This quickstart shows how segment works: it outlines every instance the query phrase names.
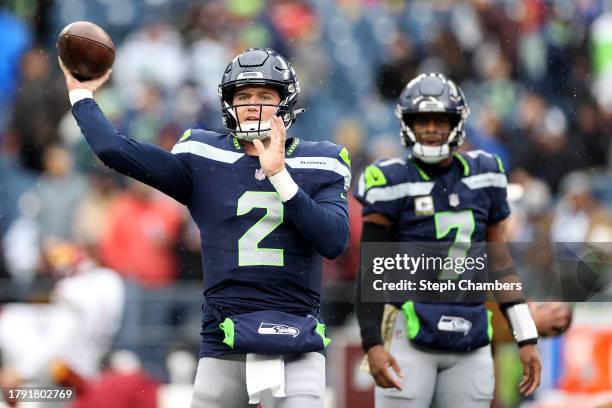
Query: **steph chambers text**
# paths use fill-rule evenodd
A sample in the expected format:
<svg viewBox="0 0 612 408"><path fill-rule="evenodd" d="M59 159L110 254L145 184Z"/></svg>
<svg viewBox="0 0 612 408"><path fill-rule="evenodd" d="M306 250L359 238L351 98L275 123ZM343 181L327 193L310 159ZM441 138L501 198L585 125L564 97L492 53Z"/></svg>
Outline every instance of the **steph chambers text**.
<svg viewBox="0 0 612 408"><path fill-rule="evenodd" d="M461 280L456 282L451 280L436 282L424 279L417 281L412 281L404 279L396 282L388 282L381 279L373 281L373 288L377 291L436 291L442 293L449 291L518 291L522 290L522 282L501 282L497 280L490 282L473 282L469 280Z"/></svg>

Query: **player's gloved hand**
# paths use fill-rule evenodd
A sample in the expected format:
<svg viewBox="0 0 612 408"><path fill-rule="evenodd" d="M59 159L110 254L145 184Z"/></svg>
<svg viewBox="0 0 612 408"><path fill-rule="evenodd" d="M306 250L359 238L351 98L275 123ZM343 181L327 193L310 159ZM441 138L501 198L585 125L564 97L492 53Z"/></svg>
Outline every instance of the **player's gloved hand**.
<svg viewBox="0 0 612 408"><path fill-rule="evenodd" d="M523 367L523 376L519 384L519 391L525 396L529 396L536 390L540 383L541 375L541 361L536 346L532 344L528 344L519 348L519 357Z"/></svg>
<svg viewBox="0 0 612 408"><path fill-rule="evenodd" d="M399 378L403 377L399 365L393 356L385 350L382 345L376 345L367 350L367 357L371 375L372 375L377 385L383 388L390 388L394 387L401 391L402 388L397 380L393 376L388 368L390 366Z"/></svg>
<svg viewBox="0 0 612 408"><path fill-rule="evenodd" d="M59 64L61 69L64 74L66 80L66 84L69 92L76 89L88 89L93 93L103 85L109 78L112 72L111 68L103 75L100 77L85 81L80 81L75 78L72 73L68 70L59 57L58 58Z"/></svg>
<svg viewBox="0 0 612 408"><path fill-rule="evenodd" d="M281 171L285 168L285 152L286 130L283 120L277 116L273 116L271 119L271 125L270 140L265 147L261 140L254 140L253 142L258 154L261 167L268 178L273 175Z"/></svg>

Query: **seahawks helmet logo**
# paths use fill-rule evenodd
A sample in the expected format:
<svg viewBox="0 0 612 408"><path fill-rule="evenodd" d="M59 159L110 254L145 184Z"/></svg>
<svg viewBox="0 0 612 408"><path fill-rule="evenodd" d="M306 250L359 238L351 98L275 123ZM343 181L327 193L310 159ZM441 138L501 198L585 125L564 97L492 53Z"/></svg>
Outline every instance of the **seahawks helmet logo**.
<svg viewBox="0 0 612 408"><path fill-rule="evenodd" d="M298 336L299 332L299 328L281 324L266 323L262 322L258 330L258 334L267 335L290 335L294 337L294 338Z"/></svg>

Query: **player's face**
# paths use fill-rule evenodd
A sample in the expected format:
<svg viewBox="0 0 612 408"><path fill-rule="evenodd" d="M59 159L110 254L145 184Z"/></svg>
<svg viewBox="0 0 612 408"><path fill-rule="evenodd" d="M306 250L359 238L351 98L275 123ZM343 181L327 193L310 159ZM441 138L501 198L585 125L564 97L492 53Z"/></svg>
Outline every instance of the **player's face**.
<svg viewBox="0 0 612 408"><path fill-rule="evenodd" d="M451 119L449 115L441 113L423 113L417 115L413 120L412 125L413 131L418 142L426 146L439 146L446 142L447 139L451 130Z"/></svg>
<svg viewBox="0 0 612 408"><path fill-rule="evenodd" d="M234 96L232 103L235 107L240 125L251 122L264 122L270 120L272 116L277 110L277 106L280 102L280 96L277 90L273 87L259 86L247 86L238 88Z"/></svg>

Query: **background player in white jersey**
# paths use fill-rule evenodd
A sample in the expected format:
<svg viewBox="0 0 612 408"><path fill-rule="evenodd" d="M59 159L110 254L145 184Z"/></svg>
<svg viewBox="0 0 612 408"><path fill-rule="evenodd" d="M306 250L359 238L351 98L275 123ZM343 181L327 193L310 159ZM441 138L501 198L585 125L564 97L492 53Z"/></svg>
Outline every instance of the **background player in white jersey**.
<svg viewBox="0 0 612 408"><path fill-rule="evenodd" d="M510 282L519 281L505 246L504 221L510 212L506 197L506 178L500 160L492 155L482 151L455 153L465 138L463 125L469 111L461 89L441 74L422 74L409 82L400 95L397 112L401 125L402 143L412 148L412 155L406 159L380 160L368 167L360 179L356 196L364 205L363 242L464 242L470 250L476 251L474 243L494 243L493 251L489 251L488 267L491 278ZM357 309L364 349L367 354L370 371L376 382L376 406L386 408L399 407L488 407L493 397L494 383L493 364L490 346L492 330L485 304L413 302L410 298L394 306L402 309L397 314L394 333L389 350L384 349L380 331L384 304L361 302L361 290L358 290ZM525 395L530 395L539 386L541 366L536 348L537 336L536 327L521 293L512 292L512 297L502 300L501 306L513 329L524 373L519 389Z"/></svg>
<svg viewBox="0 0 612 408"><path fill-rule="evenodd" d="M66 381L75 381L79 383L95 378L99 372L102 359L109 350L121 323L125 299L125 290L122 280L116 272L99 266L79 247L72 243L60 240L53 240L43 245L42 256L49 269L58 280L53 290L49 304L7 304L0 312L0 348L3 358L3 376L6 386L8 382L16 383L51 384L55 382L67 385ZM72 382L71 386L79 385Z"/></svg>
<svg viewBox="0 0 612 408"><path fill-rule="evenodd" d="M170 152L150 144L139 142L119 134L103 114L92 97L94 91L108 79L110 72L100 79L80 83L63 66L75 118L92 149L106 165L156 188L187 206L201 233L204 280L204 301L200 361L196 377L192 407L201 408L256 406L260 399L265 407L322 407L325 388L324 348L330 342L325 336L325 326L318 320L322 274L322 257L335 258L342 253L348 241L348 214L346 194L350 181L350 161L346 149L328 142L311 142L287 137L285 132L300 111L295 107L300 89L294 70L285 58L272 49L250 49L241 53L228 64L219 87L223 119L228 131L225 135L198 129L188 129Z"/></svg>

